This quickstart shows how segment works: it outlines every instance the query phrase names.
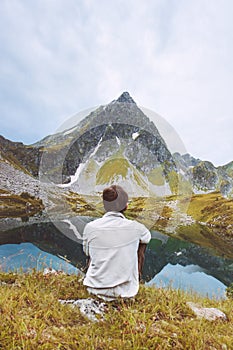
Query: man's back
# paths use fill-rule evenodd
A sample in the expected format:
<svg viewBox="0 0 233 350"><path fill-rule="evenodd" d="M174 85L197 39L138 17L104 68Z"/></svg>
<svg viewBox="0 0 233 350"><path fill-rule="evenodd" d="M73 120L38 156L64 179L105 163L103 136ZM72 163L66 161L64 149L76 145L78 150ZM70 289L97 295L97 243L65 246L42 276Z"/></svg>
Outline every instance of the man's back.
<svg viewBox="0 0 233 350"><path fill-rule="evenodd" d="M126 219L122 213L118 212L108 212L101 218L86 225L84 232L84 240L83 245L85 253L90 256L91 262L83 283L92 289L107 289L110 295L114 295L118 294L124 297L129 297L133 296L137 293L139 285L138 280L138 268L137 251L140 242L146 244L150 241L151 235L145 226L135 221Z"/></svg>

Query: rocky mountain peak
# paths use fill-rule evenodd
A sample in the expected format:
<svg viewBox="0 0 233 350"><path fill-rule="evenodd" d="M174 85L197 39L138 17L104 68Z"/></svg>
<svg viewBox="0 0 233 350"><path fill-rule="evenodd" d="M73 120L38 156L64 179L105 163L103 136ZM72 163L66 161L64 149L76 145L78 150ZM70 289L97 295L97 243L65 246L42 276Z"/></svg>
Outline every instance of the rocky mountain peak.
<svg viewBox="0 0 233 350"><path fill-rule="evenodd" d="M132 98L128 92L123 92L120 96L116 101L116 102L125 103L132 103L136 104L134 100Z"/></svg>

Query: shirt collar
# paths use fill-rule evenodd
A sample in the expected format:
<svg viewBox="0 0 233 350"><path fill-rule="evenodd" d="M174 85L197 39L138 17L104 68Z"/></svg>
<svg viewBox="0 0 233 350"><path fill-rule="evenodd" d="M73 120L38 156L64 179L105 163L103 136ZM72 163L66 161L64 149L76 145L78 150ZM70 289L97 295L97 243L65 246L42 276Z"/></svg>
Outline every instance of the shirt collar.
<svg viewBox="0 0 233 350"><path fill-rule="evenodd" d="M120 217L124 219L125 219L125 216L120 212L112 211L110 211L106 213L105 212L104 217L107 217L112 216L116 217Z"/></svg>

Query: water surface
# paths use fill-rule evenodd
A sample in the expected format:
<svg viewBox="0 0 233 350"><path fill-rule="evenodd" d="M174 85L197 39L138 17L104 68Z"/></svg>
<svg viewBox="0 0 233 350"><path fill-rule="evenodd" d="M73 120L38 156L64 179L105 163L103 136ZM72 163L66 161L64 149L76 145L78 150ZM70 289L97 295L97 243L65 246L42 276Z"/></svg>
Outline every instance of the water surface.
<svg viewBox="0 0 233 350"><path fill-rule="evenodd" d="M233 260L220 256L219 252L214 251L193 243L173 237L169 237L157 231L152 231L152 239L146 252L146 256L143 274L143 278L148 285L153 285L161 287L171 287L194 292L216 298L223 298L225 294L225 290L228 285L233 282ZM54 269L77 274L86 267L86 257L83 252L81 242L74 233L74 225L81 234L86 223L91 218L85 218L82 220L76 218L76 221L68 220L61 222L57 222L56 226L50 222L28 224L24 226L0 232L0 267L2 271L14 271L20 269L24 271L28 271L32 268L39 270L49 267Z"/></svg>

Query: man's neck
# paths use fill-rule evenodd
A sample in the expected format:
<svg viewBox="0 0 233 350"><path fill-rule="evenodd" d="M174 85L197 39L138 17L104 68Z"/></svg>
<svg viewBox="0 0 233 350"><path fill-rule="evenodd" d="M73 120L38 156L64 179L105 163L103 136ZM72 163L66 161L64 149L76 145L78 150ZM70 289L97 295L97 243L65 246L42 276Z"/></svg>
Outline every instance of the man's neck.
<svg viewBox="0 0 233 350"><path fill-rule="evenodd" d="M105 213L104 216L113 216L125 218L124 214L121 212L113 211L109 211Z"/></svg>

